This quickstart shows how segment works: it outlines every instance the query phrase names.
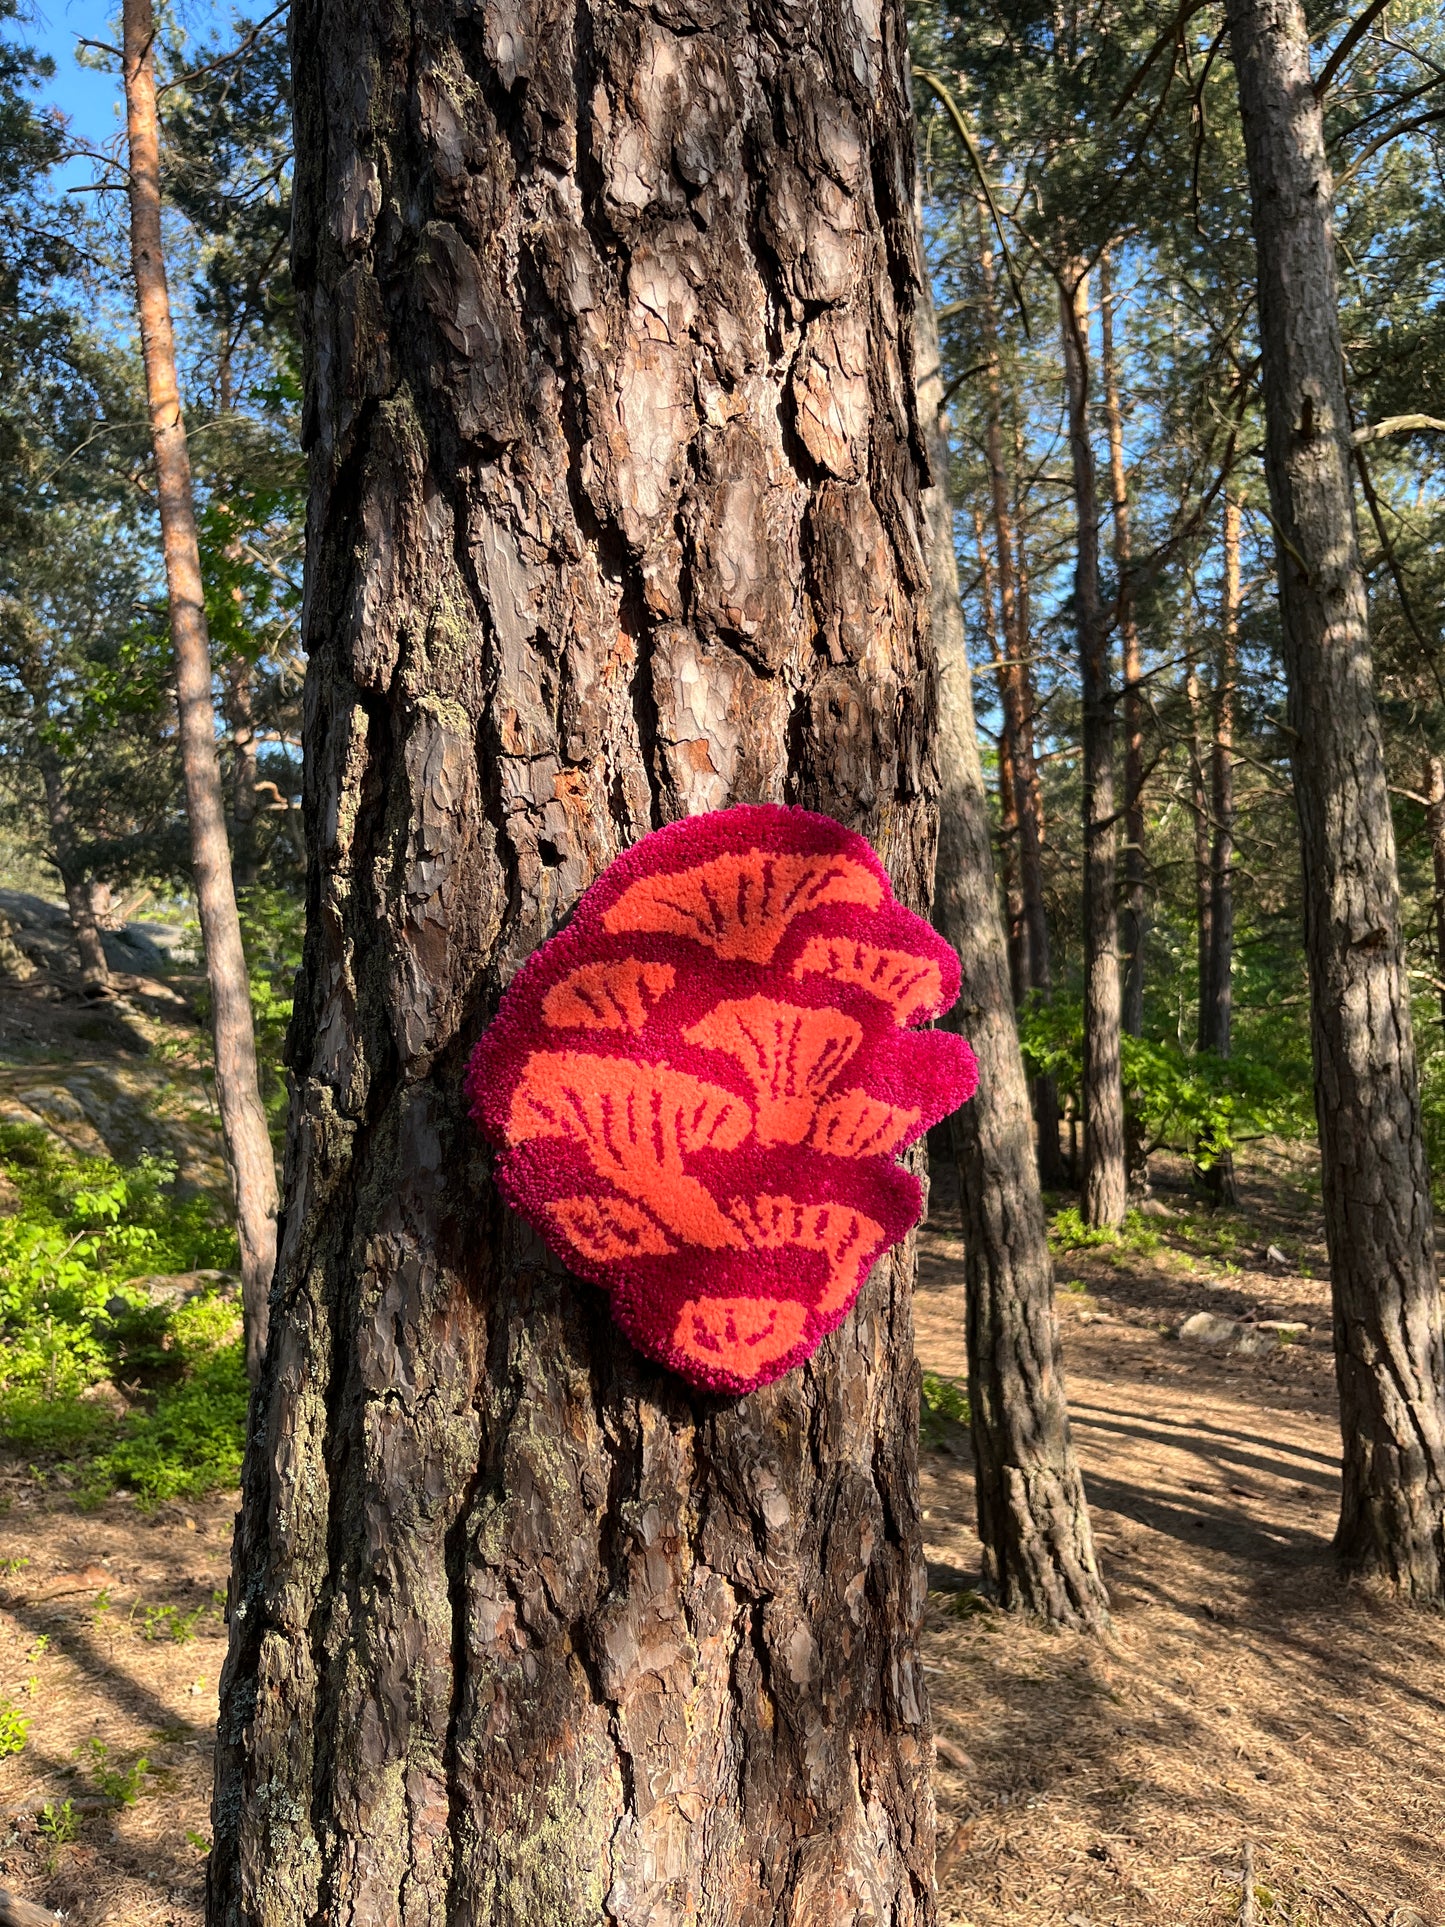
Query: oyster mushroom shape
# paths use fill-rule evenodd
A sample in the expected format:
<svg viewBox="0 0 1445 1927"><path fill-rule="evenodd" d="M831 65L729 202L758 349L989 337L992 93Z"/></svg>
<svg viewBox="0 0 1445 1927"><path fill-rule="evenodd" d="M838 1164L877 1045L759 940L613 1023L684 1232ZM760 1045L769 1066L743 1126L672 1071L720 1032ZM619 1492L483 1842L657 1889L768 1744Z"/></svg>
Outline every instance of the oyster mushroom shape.
<svg viewBox="0 0 1445 1927"><path fill-rule="evenodd" d="M960 987L957 957L924 920L897 903L881 864L862 836L802 809L762 804L685 820L649 835L615 861L583 896L566 928L536 951L513 980L468 1066L471 1115L496 1149L498 1187L573 1272L607 1291L615 1320L638 1350L699 1386L730 1394L750 1391L801 1363L846 1315L875 1262L918 1221L922 1189L896 1156L974 1092L977 1070L968 1044L951 1033L918 1028L950 1007Z"/></svg>

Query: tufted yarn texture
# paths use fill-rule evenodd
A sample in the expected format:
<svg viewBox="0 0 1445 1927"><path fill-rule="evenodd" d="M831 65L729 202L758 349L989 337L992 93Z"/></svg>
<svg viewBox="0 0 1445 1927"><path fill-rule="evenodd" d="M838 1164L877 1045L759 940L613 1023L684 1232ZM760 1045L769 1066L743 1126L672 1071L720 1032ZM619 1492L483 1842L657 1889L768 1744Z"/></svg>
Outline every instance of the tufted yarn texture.
<svg viewBox="0 0 1445 1927"><path fill-rule="evenodd" d="M922 1189L895 1157L972 1094L978 1077L970 1046L953 1034L915 1028L949 1009L960 989L957 956L923 919L895 902L887 875L865 839L827 818L786 806L760 804L686 819L650 834L616 860L582 897L568 926L536 951L509 986L467 1069L471 1115L497 1150L499 1189L573 1272L605 1288L615 1319L637 1349L699 1386L731 1394L754 1390L800 1363L845 1316L875 1261L919 1220Z"/></svg>

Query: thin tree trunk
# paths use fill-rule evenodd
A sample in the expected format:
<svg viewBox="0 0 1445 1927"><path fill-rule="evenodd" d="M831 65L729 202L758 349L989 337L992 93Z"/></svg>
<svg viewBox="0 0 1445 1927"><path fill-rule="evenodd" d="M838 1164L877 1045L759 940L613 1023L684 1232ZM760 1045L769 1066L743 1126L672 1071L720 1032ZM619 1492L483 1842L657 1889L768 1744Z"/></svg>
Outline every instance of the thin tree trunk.
<svg viewBox="0 0 1445 1927"><path fill-rule="evenodd" d="M1129 503L1115 339L1115 303L1109 251L1105 248L1099 260L1102 366L1107 434L1109 441L1114 559L1118 581L1117 620L1121 640L1123 673L1125 882L1122 932L1125 969L1122 1012L1123 1031L1136 1038L1142 1035L1143 1024L1147 909L1144 804L1142 662L1130 572L1132 561Z"/></svg>
<svg viewBox="0 0 1445 1927"><path fill-rule="evenodd" d="M40 758L51 837L52 860L59 875L66 901L68 916L79 959L83 989L88 996L103 997L110 992L110 978L91 883L76 855L74 829L71 809L58 766L51 752L43 751Z"/></svg>
<svg viewBox="0 0 1445 1927"><path fill-rule="evenodd" d="M1425 757L1425 774L1427 801L1427 825L1431 843L1433 870L1433 916L1435 924L1437 992L1442 1022L1445 1026L1445 759L1430 750Z"/></svg>
<svg viewBox="0 0 1445 1927"><path fill-rule="evenodd" d="M1224 510L1224 558L1223 593L1214 675L1210 797L1212 837L1209 859L1209 915L1207 980L1202 986L1200 1045L1223 1061L1231 1054L1233 938L1233 742L1240 600L1240 505L1237 496L1227 493ZM1233 1153L1226 1147L1217 1147L1204 1175L1207 1187L1216 1204L1232 1207L1237 1201Z"/></svg>
<svg viewBox="0 0 1445 1927"><path fill-rule="evenodd" d="M1310 70L1308 28L1299 0L1225 0L1240 97L1257 245L1267 474L1275 528L1295 792L1301 828L1314 1061L1344 1449L1342 1510L1335 1543L1348 1571L1380 1575L1414 1597L1437 1599L1445 1593L1445 1340L1400 924L1394 839L1381 735L1374 701L1366 599L1355 521L1332 229L1333 188Z"/></svg>
<svg viewBox="0 0 1445 1927"><path fill-rule="evenodd" d="M1208 980L1205 989L1202 1045L1224 1060L1230 1056L1232 1023L1233 909L1232 879L1234 814L1233 785L1233 749L1240 609L1240 562L1241 506L1237 495L1227 493L1224 506L1223 593L1215 674L1213 743L1211 761L1211 805L1213 838L1210 856L1210 938Z"/></svg>
<svg viewBox="0 0 1445 1927"><path fill-rule="evenodd" d="M1070 1440L1046 1226L1032 1140L1028 1095L1009 991L1006 951L992 872L986 793L976 731L947 487L948 445L932 298L926 285L918 300L919 405L936 482L924 499L932 569L933 632L938 656L941 784L936 924L960 954L964 987L957 1020L979 1056L979 1095L953 1122L964 1215L969 1382L979 1530L988 1589L1007 1608L1036 1614L1054 1624L1096 1629L1108 1624L1107 1595L1097 1568L1083 1485Z"/></svg>
<svg viewBox="0 0 1445 1927"><path fill-rule="evenodd" d="M1082 679L1084 864L1083 907L1085 957L1084 1067L1083 1072L1084 1144L1083 1217L1091 1227L1117 1227L1123 1223L1127 1202L1127 1172L1121 1066L1121 997L1115 893L1116 845L1114 747L1115 730L1108 630L1100 592L1098 499L1088 411L1088 294L1086 277L1072 265L1059 285L1077 530L1075 605Z"/></svg>
<svg viewBox="0 0 1445 1927"><path fill-rule="evenodd" d="M1189 769L1193 828L1193 860L1196 918L1196 1044L1199 1049L1208 1048L1211 971L1212 964L1214 899L1211 884L1211 835L1209 781L1210 753L1206 747L1205 706L1192 641L1184 680L1190 723Z"/></svg>
<svg viewBox="0 0 1445 1927"><path fill-rule="evenodd" d="M1030 662L1031 642L1030 576L1027 559L1025 502L1023 498L1024 450L1021 426L1015 417L1013 480L1006 506L1011 507L1012 549L1015 557L1018 689L1021 704L1020 751L1021 773L1029 798L1028 818L1033 830L1032 849L1024 852L1024 889L1026 914L1029 923L1032 987L1046 1006L1053 1002L1051 947L1045 892L1044 860L1046 841L1042 791L1034 734L1036 703ZM1076 1159L1064 1159L1060 1141L1060 1110L1055 1078L1040 1074L1033 1086L1040 1178L1046 1190L1060 1190L1076 1178Z"/></svg>
<svg viewBox="0 0 1445 1927"><path fill-rule="evenodd" d="M258 766L251 665L244 657L236 656L226 665L224 681L226 717L231 736L232 755L231 814L235 885L242 890L254 886L258 872L255 833L257 810L257 776Z"/></svg>
<svg viewBox="0 0 1445 1927"><path fill-rule="evenodd" d="M867 833L907 904L927 911L934 877L934 684L913 388L912 128L902 11L792 18L787 50L745 9L680 35L647 12L464 13L432 0L400 14L343 0L301 0L292 17L297 134L293 268L305 347L311 498L304 628L308 933L289 1051L295 1085L274 1327L250 1434L218 1741L210 1927L370 1921L429 1927L745 1927L935 1922L928 1702L917 1650L926 1579L917 1488L912 1239L877 1264L852 1313L806 1365L746 1398L702 1394L630 1350L599 1291L569 1276L500 1201L463 1103L463 1067L507 980L615 855L660 822L752 799L796 800Z"/></svg>
<svg viewBox="0 0 1445 1927"><path fill-rule="evenodd" d="M1021 1010L1030 985L1030 959L1022 889L1020 879L1019 816L1015 735L1006 712L998 743L999 856L1012 997L1015 1010ZM975 505L973 519L980 574L980 605L984 616L986 641L990 660L999 661L1002 654L995 619L995 589L993 565L987 545L983 518Z"/></svg>
<svg viewBox="0 0 1445 1927"><path fill-rule="evenodd" d="M192 864L211 997L218 1105L236 1205L248 1367L255 1378L266 1340L269 1293L275 1256L277 1195L274 1160L258 1085L248 979L234 894L215 730L211 667L186 433L181 413L162 239L159 144L153 49L155 29L151 0L125 0L123 15L132 259L142 339L176 674L180 746L190 827Z"/></svg>

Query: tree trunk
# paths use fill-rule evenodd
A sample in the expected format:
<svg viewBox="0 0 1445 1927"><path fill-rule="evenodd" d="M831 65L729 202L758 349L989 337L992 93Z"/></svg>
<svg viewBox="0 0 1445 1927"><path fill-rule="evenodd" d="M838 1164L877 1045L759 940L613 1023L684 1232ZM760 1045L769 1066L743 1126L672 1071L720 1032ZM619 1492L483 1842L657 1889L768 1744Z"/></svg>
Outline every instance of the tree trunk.
<svg viewBox="0 0 1445 1927"><path fill-rule="evenodd" d="M1433 867L1433 914L1436 944L1436 990L1441 1012L1441 1022L1445 1026L1445 760L1432 751L1425 755L1425 775L1427 802L1427 825L1431 843Z"/></svg>
<svg viewBox="0 0 1445 1927"><path fill-rule="evenodd" d="M1445 1595L1445 1342L1400 926L1394 839L1380 729L1373 694L1366 597L1355 523L1332 230L1333 188L1310 71L1308 31L1298 0L1227 0L1226 12L1239 85L1257 245L1267 474L1275 528L1294 783L1301 829L1314 1062L1344 1450L1342 1511L1335 1543L1348 1571L1380 1575L1420 1599Z"/></svg>
<svg viewBox="0 0 1445 1927"><path fill-rule="evenodd" d="M73 821L60 770L52 753L42 750L40 759L51 837L52 859L61 881L80 965L82 988L87 995L104 998L110 991L110 979L91 882L76 856Z"/></svg>
<svg viewBox="0 0 1445 1927"><path fill-rule="evenodd" d="M1224 509L1223 598L1215 673L1213 745L1211 759L1211 805L1213 838L1210 856L1210 915L1208 980L1205 986L1201 1044L1224 1060L1230 1057L1232 1018L1233 908L1232 881L1234 812L1233 789L1233 745L1240 608L1240 561L1241 505L1236 495L1227 494Z"/></svg>
<svg viewBox="0 0 1445 1927"><path fill-rule="evenodd" d="M1139 633L1134 611L1130 517L1114 328L1115 303L1109 251L1105 248L1099 262L1105 417L1109 442L1114 556L1117 578L1117 622L1121 640L1123 680L1125 877L1123 930L1124 970L1122 1025L1127 1035L1141 1037L1143 1026L1146 925L1146 883L1143 788L1143 697L1140 681L1142 670Z"/></svg>
<svg viewBox="0 0 1445 1927"><path fill-rule="evenodd" d="M1016 757L1016 737L1006 714L998 743L999 857L1011 992L1015 1011L1021 1010L1030 986L1031 974L1027 926L1019 870L1019 810ZM984 615L986 643L990 660L1001 661L1002 652L995 622L994 571L987 545L983 518L975 505L972 513L980 575L980 605Z"/></svg>
<svg viewBox="0 0 1445 1927"><path fill-rule="evenodd" d="M1001 380L994 264L980 209L980 330L988 364L986 451L999 574L1003 635L997 677L1006 744L1010 753L1018 837L1018 867L1023 926L1019 950L1027 957L1026 985L1046 1003L1052 1001L1051 952L1044 890L1042 801L1034 737L1034 698L1029 663L1027 578L1023 565L1021 523L1015 514L1003 453ZM1053 1076L1040 1076L1033 1084L1040 1178L1047 1187L1060 1188L1066 1180L1059 1144L1058 1100Z"/></svg>
<svg viewBox="0 0 1445 1927"><path fill-rule="evenodd" d="M630 1350L596 1289L571 1278L499 1200L462 1097L465 1061L511 975L615 855L660 822L750 799L794 800L868 834L907 905L928 909L934 861L933 678L913 383L912 131L902 10L790 20L786 56L746 11L378 10L347 0L302 0L292 18L297 145L294 274L306 353L305 428L312 478L304 633L308 934L288 1055L295 1081L274 1329L251 1427L218 1742L210 1927L373 1921L432 1927L625 1927L698 1919L724 1927L935 1921L929 1718L917 1647L926 1580L917 1492L912 1239L878 1264L848 1319L801 1369L741 1399L702 1394Z"/></svg>
<svg viewBox="0 0 1445 1927"><path fill-rule="evenodd" d="M1214 900L1211 884L1211 835L1209 781L1209 752L1206 747L1204 699L1191 639L1185 679L1186 700L1190 721L1189 768L1193 830L1193 860L1196 915L1196 1044L1199 1049L1208 1048Z"/></svg>
<svg viewBox="0 0 1445 1927"><path fill-rule="evenodd" d="M249 991L226 834L222 781L216 745L211 666L186 434L181 412L162 241L159 142L153 51L155 28L151 0L125 0L123 11L132 261L142 338L176 675L180 746L190 828L192 863L211 999L218 1105L237 1212L248 1369L255 1380L266 1341L269 1295L276 1250L277 1191L273 1153L259 1092Z"/></svg>
<svg viewBox="0 0 1445 1927"><path fill-rule="evenodd" d="M235 884L240 889L254 886L258 873L255 831L257 808L257 757L251 663L238 655L225 665L225 709L232 747L231 816Z"/></svg>
<svg viewBox="0 0 1445 1927"><path fill-rule="evenodd" d="M932 577L933 632L938 655L941 787L935 924L959 952L964 980L957 1020L978 1056L980 1083L976 1099L955 1116L953 1131L963 1205L967 1298L966 1332L979 1532L988 1589L1006 1608L1035 1614L1054 1624L1096 1629L1108 1624L1108 1597L1097 1568L1085 1495L1070 1441L1046 1225L1033 1148L1027 1087L1010 998L1006 951L992 872L987 799L976 731L947 487L948 445L932 298L925 285L918 302L919 402L936 485L924 496Z"/></svg>
<svg viewBox="0 0 1445 1927"><path fill-rule="evenodd" d="M1082 679L1085 993L1083 1086L1084 1136L1083 1217L1091 1227L1117 1227L1123 1223L1127 1202L1127 1173L1120 1048L1121 1004L1115 876L1114 693L1111 687L1109 635L1100 593L1098 500L1088 409L1088 282L1077 266L1069 266L1060 285L1062 331L1077 528L1075 603Z"/></svg>
<svg viewBox="0 0 1445 1927"><path fill-rule="evenodd" d="M1030 574L1027 561L1025 500L1023 495L1024 451L1021 425L1014 419L1014 459L1011 495L1013 546L1015 556L1019 683L1026 729L1024 767L1036 837L1037 868L1025 868L1025 904L1030 926L1034 989L1046 1005L1053 1002L1051 947L1044 883L1046 832L1040 775L1033 734L1036 705L1030 661L1031 643ZM1054 1076L1041 1074L1033 1084L1041 1183L1048 1189L1058 1190L1074 1180L1077 1162L1071 1153L1067 1165L1060 1146L1060 1108Z"/></svg>

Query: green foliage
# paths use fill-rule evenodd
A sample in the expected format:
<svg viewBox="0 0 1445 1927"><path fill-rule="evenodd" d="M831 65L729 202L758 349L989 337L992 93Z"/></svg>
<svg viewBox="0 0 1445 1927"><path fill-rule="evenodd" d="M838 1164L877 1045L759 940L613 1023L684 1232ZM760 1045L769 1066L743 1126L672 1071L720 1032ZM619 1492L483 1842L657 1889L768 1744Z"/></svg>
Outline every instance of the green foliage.
<svg viewBox="0 0 1445 1927"><path fill-rule="evenodd" d="M1142 1156L1163 1148L1189 1156L1205 1170L1248 1140L1267 1135L1302 1136L1313 1122L1308 1084L1301 1079L1302 1065L1291 1057L1282 1066L1244 1045L1227 1062L1210 1053L1186 1052L1176 1041L1124 1036L1121 1041L1127 1127ZM1083 1006L1077 998L1059 997L1051 1006L1032 998L1020 1017L1020 1039L1030 1075L1052 1074L1062 1095L1082 1101ZM1082 1237L1061 1248L1078 1248Z"/></svg>
<svg viewBox="0 0 1445 1927"><path fill-rule="evenodd" d="M98 1738L91 1737L82 1753L89 1751L89 1774L98 1792L119 1807L127 1808L136 1804L143 1789L149 1763L146 1755L138 1755L126 1766L111 1762L109 1745Z"/></svg>
<svg viewBox="0 0 1445 1927"><path fill-rule="evenodd" d="M0 1219L0 1334L4 1363L0 1386L0 1432L11 1446L44 1458L68 1460L89 1497L126 1485L149 1501L203 1492L237 1477L248 1390L235 1308L214 1288L178 1304L153 1304L127 1282L143 1273L164 1275L235 1264L235 1236L206 1197L177 1193L172 1164L151 1156L125 1168L108 1159L75 1158L35 1126L2 1126L0 1163L21 1196L17 1213ZM107 1379L140 1401L123 1419L86 1393Z"/></svg>
<svg viewBox="0 0 1445 1927"><path fill-rule="evenodd" d="M1109 1247L1127 1249L1146 1256L1158 1251L1162 1242L1158 1234L1146 1225L1138 1211L1132 1210L1127 1213L1123 1226L1118 1229L1088 1226L1083 1220L1077 1207L1068 1206L1055 1213L1050 1224L1050 1239L1055 1250L1061 1252ZM1080 1281L1072 1281L1061 1288L1074 1292L1084 1293L1088 1288Z"/></svg>
<svg viewBox="0 0 1445 1927"><path fill-rule="evenodd" d="M953 1427L970 1424L970 1408L966 1389L953 1380L933 1373L925 1372L922 1379L920 1406L920 1443L926 1448L936 1448L946 1441Z"/></svg>
<svg viewBox="0 0 1445 1927"><path fill-rule="evenodd" d="M30 1720L22 1716L9 1700L0 1700L0 1760L19 1753L25 1749Z"/></svg>
<svg viewBox="0 0 1445 1927"><path fill-rule="evenodd" d="M69 1844L76 1839L79 1828L79 1820L71 1800L67 1799L62 1802L47 1801L37 1816L37 1830L56 1847Z"/></svg>
<svg viewBox="0 0 1445 1927"><path fill-rule="evenodd" d="M147 1642L169 1639L179 1644L189 1643L196 1638L196 1627L209 1608L205 1604L183 1613L174 1604L156 1607L141 1605L138 1609L140 1617L140 1637Z"/></svg>

